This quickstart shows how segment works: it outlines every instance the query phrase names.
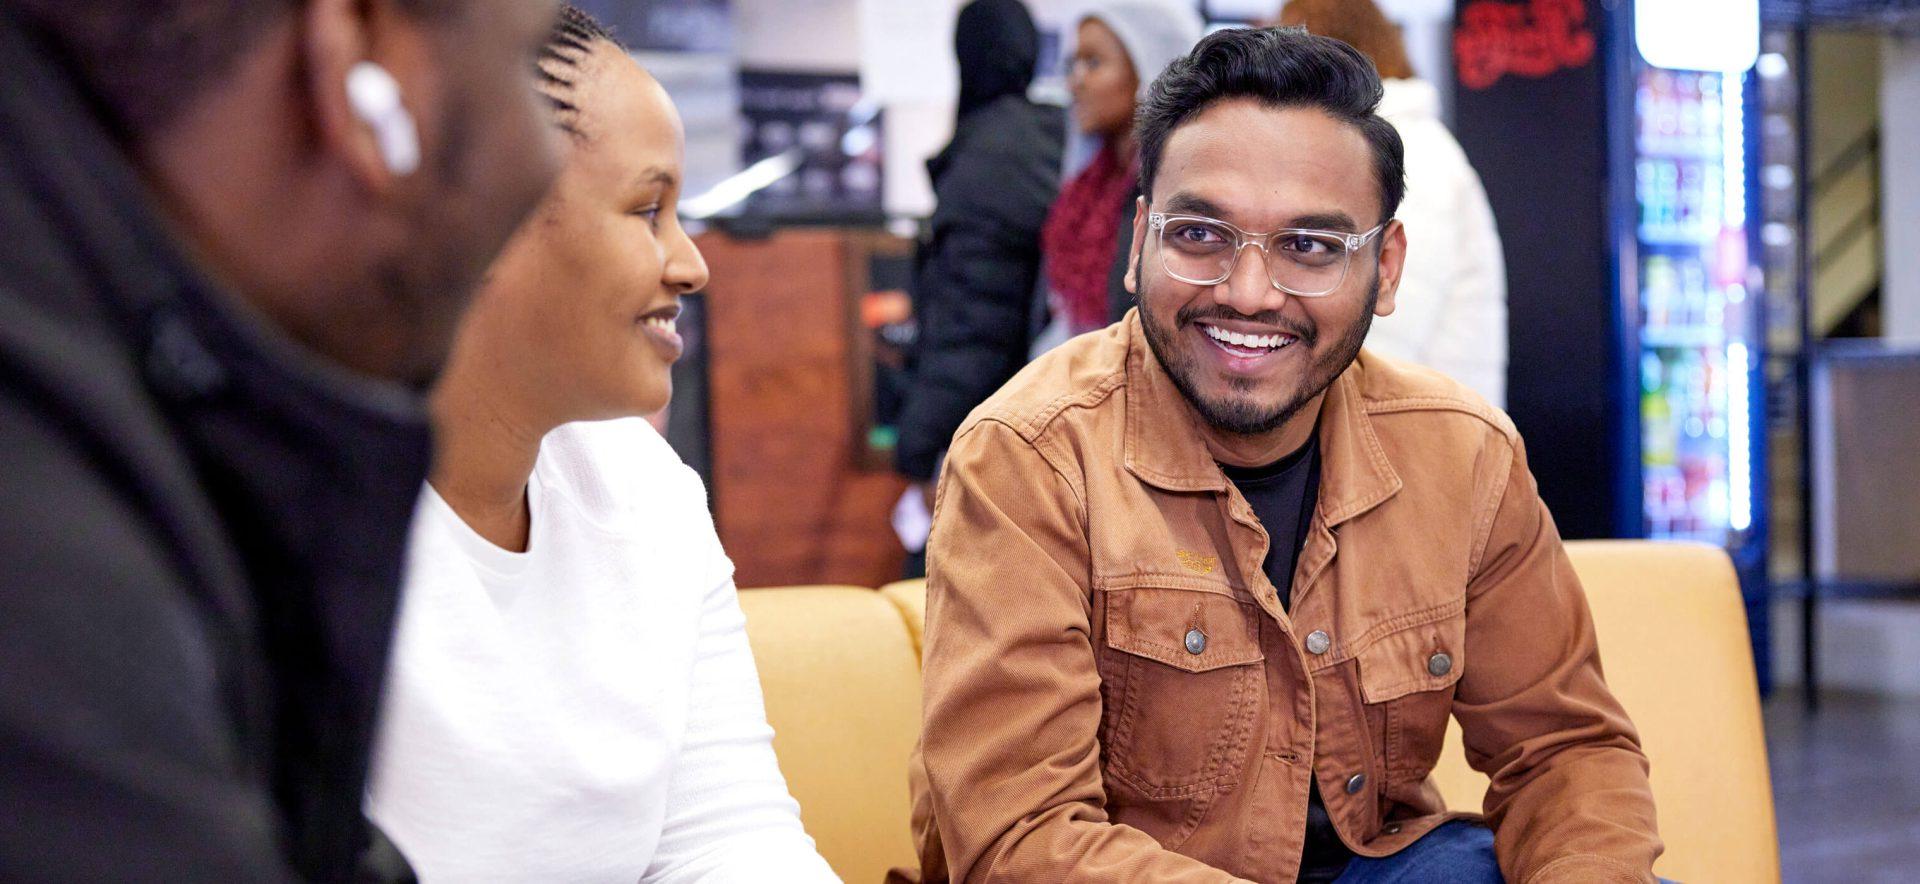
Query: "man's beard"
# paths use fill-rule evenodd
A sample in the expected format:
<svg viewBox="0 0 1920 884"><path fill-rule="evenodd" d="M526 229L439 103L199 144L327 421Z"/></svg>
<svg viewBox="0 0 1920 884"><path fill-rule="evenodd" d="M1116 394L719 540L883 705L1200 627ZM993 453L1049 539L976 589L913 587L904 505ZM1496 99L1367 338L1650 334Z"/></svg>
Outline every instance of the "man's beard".
<svg viewBox="0 0 1920 884"><path fill-rule="evenodd" d="M1143 303L1139 314L1150 349L1177 388L1205 422L1214 429L1240 435L1261 435L1275 430L1294 418L1308 403L1325 391L1356 358L1369 332L1381 281L1376 269L1360 317L1331 349L1307 366L1307 376L1291 398L1262 409L1249 395L1257 391L1259 382L1248 378L1229 378L1228 386L1239 395L1223 400L1210 400L1200 395L1192 378L1197 370L1192 353L1180 353L1173 342L1176 331L1204 318L1247 320L1278 328L1297 339L1288 347L1312 347L1318 340L1317 325L1301 324L1273 310L1247 317L1223 305L1188 306L1176 315L1173 329L1162 328Z"/></svg>

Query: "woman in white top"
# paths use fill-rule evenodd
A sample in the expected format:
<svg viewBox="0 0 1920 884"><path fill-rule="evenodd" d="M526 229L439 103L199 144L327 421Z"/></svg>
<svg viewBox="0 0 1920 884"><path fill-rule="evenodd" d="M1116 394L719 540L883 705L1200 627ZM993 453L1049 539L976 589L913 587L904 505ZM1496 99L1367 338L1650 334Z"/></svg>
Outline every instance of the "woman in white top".
<svg viewBox="0 0 1920 884"><path fill-rule="evenodd" d="M569 9L540 63L541 85L567 135L567 159L554 189L501 255L466 321L434 402L440 450L417 520L367 811L424 880L740 882L837 880L805 833L776 762L729 561L719 546L699 481L641 416L665 407L681 342L674 330L679 297L706 284L707 267L674 214L684 150L681 124L667 94L590 19Z"/></svg>

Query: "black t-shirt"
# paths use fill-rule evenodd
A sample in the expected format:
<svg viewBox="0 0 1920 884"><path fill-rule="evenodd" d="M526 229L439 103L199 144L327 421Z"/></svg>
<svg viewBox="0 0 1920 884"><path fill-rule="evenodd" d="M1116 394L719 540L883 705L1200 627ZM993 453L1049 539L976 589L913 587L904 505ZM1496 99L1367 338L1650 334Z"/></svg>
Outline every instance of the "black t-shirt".
<svg viewBox="0 0 1920 884"><path fill-rule="evenodd" d="M1306 538L1319 488L1319 454L1316 434L1305 446L1279 461L1262 467L1240 468L1222 465L1222 470L1244 496L1268 534L1271 542L1262 567L1275 588L1283 608L1290 609L1293 572ZM1302 861L1299 882L1331 882L1340 876L1353 855L1339 837L1326 810L1315 781L1310 793Z"/></svg>

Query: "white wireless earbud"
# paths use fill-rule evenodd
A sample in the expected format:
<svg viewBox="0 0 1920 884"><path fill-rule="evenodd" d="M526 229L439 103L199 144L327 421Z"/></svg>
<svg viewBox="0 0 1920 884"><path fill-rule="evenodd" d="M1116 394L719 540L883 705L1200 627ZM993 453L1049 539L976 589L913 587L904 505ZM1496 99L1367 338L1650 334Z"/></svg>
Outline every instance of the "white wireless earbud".
<svg viewBox="0 0 1920 884"><path fill-rule="evenodd" d="M385 68L371 61L360 61L352 67L346 81L347 96L354 113L373 130L384 162L392 174L405 178L419 167L421 148L414 118L402 103L399 84Z"/></svg>

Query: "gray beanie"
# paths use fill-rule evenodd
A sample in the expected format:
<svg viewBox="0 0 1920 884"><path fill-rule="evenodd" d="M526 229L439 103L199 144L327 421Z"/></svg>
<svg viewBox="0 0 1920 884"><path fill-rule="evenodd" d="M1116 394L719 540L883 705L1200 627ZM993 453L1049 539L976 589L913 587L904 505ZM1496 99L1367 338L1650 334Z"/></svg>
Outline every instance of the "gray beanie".
<svg viewBox="0 0 1920 884"><path fill-rule="evenodd" d="M1204 34L1204 23L1192 3L1179 0L1097 0L1081 14L1079 21L1098 20L1113 31L1125 49L1139 79L1139 97L1144 98L1150 85L1171 62L1189 53Z"/></svg>

